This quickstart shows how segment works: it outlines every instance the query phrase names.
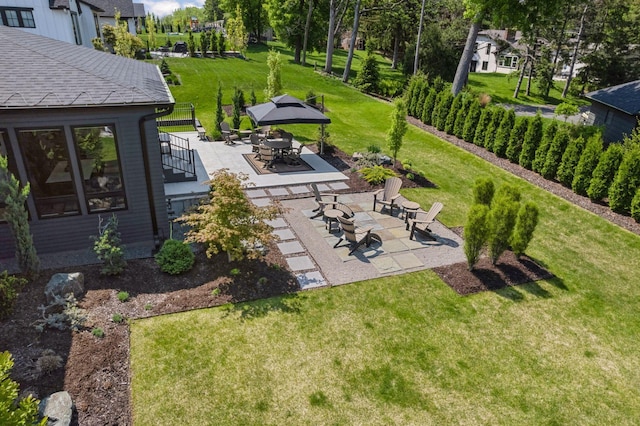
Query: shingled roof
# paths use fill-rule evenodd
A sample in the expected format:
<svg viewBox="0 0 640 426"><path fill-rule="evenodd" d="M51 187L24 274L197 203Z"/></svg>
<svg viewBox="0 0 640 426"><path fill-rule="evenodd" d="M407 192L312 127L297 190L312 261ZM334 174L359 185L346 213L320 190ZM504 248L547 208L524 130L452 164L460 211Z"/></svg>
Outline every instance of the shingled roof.
<svg viewBox="0 0 640 426"><path fill-rule="evenodd" d="M135 15L134 8L132 0L91 0L94 4L104 10L104 13L100 14L100 16L107 17L115 17L115 10L119 11L121 18L133 18Z"/></svg>
<svg viewBox="0 0 640 426"><path fill-rule="evenodd" d="M159 68L155 65L36 35L17 29L0 25L0 88L0 109L66 108L73 107L127 105L166 105L175 102L161 74Z"/></svg>
<svg viewBox="0 0 640 426"><path fill-rule="evenodd" d="M585 97L626 113L633 116L640 116L640 80L634 81L610 87L587 93Z"/></svg>

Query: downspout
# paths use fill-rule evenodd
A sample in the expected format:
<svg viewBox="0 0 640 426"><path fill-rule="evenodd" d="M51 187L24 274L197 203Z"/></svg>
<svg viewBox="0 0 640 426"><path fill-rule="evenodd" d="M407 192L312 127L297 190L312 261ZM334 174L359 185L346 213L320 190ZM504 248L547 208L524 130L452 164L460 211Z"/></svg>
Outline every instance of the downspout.
<svg viewBox="0 0 640 426"><path fill-rule="evenodd" d="M145 179L146 187L150 210L154 242L154 249L158 250L160 246L160 240L158 222L155 207L155 198L153 193L152 180L150 174L150 162L148 150L148 143L145 128L145 122L153 119L154 120L160 117L168 115L172 113L174 108L174 104L171 104L158 112L146 115L140 118L139 123L139 129L141 137L142 146L143 162L145 173Z"/></svg>

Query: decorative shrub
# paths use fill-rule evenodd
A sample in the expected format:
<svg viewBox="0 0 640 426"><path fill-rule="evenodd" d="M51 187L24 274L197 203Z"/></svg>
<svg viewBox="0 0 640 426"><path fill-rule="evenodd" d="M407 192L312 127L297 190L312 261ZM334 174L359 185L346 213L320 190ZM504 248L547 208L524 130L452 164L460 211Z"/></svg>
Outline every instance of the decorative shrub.
<svg viewBox="0 0 640 426"><path fill-rule="evenodd" d="M438 114L438 118L435 122L436 126L438 130L443 131L446 123L446 118L450 108L453 101L453 96L451 92L445 91L443 96L439 105Z"/></svg>
<svg viewBox="0 0 640 426"><path fill-rule="evenodd" d="M536 204L530 201L522 205L518 213L514 229L510 241L512 250L517 257L521 256L525 251L533 236L533 233L537 225L539 212Z"/></svg>
<svg viewBox="0 0 640 426"><path fill-rule="evenodd" d="M508 109L505 113L496 133L494 140L493 147L493 152L499 157L505 158L505 156L508 145L510 135L515 123L515 113L512 109Z"/></svg>
<svg viewBox="0 0 640 426"><path fill-rule="evenodd" d="M508 248L511 235L514 228L519 209L519 203L506 196L501 197L495 197L489 215L489 226L488 249L492 264L495 265L501 254Z"/></svg>
<svg viewBox="0 0 640 426"><path fill-rule="evenodd" d="M0 319L4 319L10 315L13 309L14 304L20 290L27 283L26 279L11 275L10 276L6 270L0 273Z"/></svg>
<svg viewBox="0 0 640 426"><path fill-rule="evenodd" d="M98 338L103 338L105 334L102 328L96 327L91 330L92 335Z"/></svg>
<svg viewBox="0 0 640 426"><path fill-rule="evenodd" d="M309 90L306 95L305 99L305 103L311 106L313 106L315 107L317 103L317 98L315 93L313 90ZM253 102L252 105L254 105ZM252 92L253 94L253 89Z"/></svg>
<svg viewBox="0 0 640 426"><path fill-rule="evenodd" d="M493 109L489 107L483 107L481 115L474 135L473 142L474 144L483 147L487 129L491 123L493 115Z"/></svg>
<svg viewBox="0 0 640 426"><path fill-rule="evenodd" d="M54 350L48 349L42 350L41 356L37 359L36 363L36 367L38 371L41 375L48 375L52 373L62 367L62 357L56 354Z"/></svg>
<svg viewBox="0 0 640 426"><path fill-rule="evenodd" d="M431 88L425 100L425 103L423 107L423 112L421 118L421 120L424 124L431 125L432 123L431 119L436 100L437 94L436 90L433 88Z"/></svg>
<svg viewBox="0 0 640 426"><path fill-rule="evenodd" d="M474 204L470 209L464 229L463 233L464 243L464 251L467 258L468 265L468 269L472 270L480 257L482 249L487 240L489 232L489 226L488 222L489 208L483 204Z"/></svg>
<svg viewBox="0 0 640 426"><path fill-rule="evenodd" d="M631 215L633 219L637 222L640 222L640 187L636 192L631 204Z"/></svg>
<svg viewBox="0 0 640 426"><path fill-rule="evenodd" d="M404 98L406 102L409 115L414 116L415 112L415 102L417 101L416 90L419 80L420 76L414 74L409 80L407 87L404 93Z"/></svg>
<svg viewBox="0 0 640 426"><path fill-rule="evenodd" d="M501 107L492 107L493 112L492 116L492 120L490 124L485 132L484 147L491 152L493 152L493 147L496 133L505 114L505 109Z"/></svg>
<svg viewBox="0 0 640 426"><path fill-rule="evenodd" d="M593 201L600 201L607 195L614 178L622 159L624 150L621 144L611 144L602 154L593 174L587 193L588 197Z"/></svg>
<svg viewBox="0 0 640 426"><path fill-rule="evenodd" d="M443 91L439 91L441 92L437 92L437 94L431 116L431 125L435 127L437 127L437 125L440 113L442 101L444 97L446 97L447 93Z"/></svg>
<svg viewBox="0 0 640 426"><path fill-rule="evenodd" d="M170 239L164 242L162 247L155 257L156 262L162 271L174 275L180 274L188 271L193 267L195 260L195 256L189 245L181 241Z"/></svg>
<svg viewBox="0 0 640 426"><path fill-rule="evenodd" d="M425 102L429 92L430 88L427 79L423 78L420 85L420 89L415 106L414 117L421 118Z"/></svg>
<svg viewBox="0 0 640 426"><path fill-rule="evenodd" d="M640 146L635 146L626 151L608 193L609 199L609 205L612 210L619 213L630 213L631 204L637 190L640 186Z"/></svg>
<svg viewBox="0 0 640 426"><path fill-rule="evenodd" d="M471 104L473 101L473 97L466 92L463 98L461 107L457 111L454 123L453 134L457 137L462 139L463 137L465 123Z"/></svg>
<svg viewBox="0 0 640 426"><path fill-rule="evenodd" d="M215 125L219 134L221 132L221 128L220 124L224 119L225 117L223 109L223 104L221 83L218 81L218 88L216 100L216 121Z"/></svg>
<svg viewBox="0 0 640 426"><path fill-rule="evenodd" d="M540 174L544 166L545 161L547 153L556 134L558 129L558 125L557 121L553 120L547 127L543 132L542 139L538 148L536 151L534 160L532 164L532 170Z"/></svg>
<svg viewBox="0 0 640 426"><path fill-rule="evenodd" d="M547 153L544 165L541 171L541 175L545 178L550 180L555 178L557 174L557 171L560 165L562 157L569 143L570 137L569 133L566 128L561 128L555 135Z"/></svg>
<svg viewBox="0 0 640 426"><path fill-rule="evenodd" d="M589 138L578 163L576 167L572 184L572 188L574 192L580 195L586 195L594 171L602 154L603 146L602 139L600 134L596 134Z"/></svg>
<svg viewBox="0 0 640 426"><path fill-rule="evenodd" d="M520 155L522 150L522 146L527 129L528 129L529 121L526 117L520 117L516 122L510 134L508 145L505 153L507 158L513 163L518 163Z"/></svg>
<svg viewBox="0 0 640 426"><path fill-rule="evenodd" d="M533 119L528 121L528 127L523 140L521 152L519 158L519 164L526 169L531 169L533 161L534 161L536 152L541 142L543 134L543 124L540 112L538 112Z"/></svg>
<svg viewBox="0 0 640 426"><path fill-rule="evenodd" d="M557 173L557 177L559 182L568 187L571 187L574 178L574 174L578 163L585 146L585 141L583 137L579 137L571 140L562 157L561 163Z"/></svg>
<svg viewBox="0 0 640 426"><path fill-rule="evenodd" d="M490 208L495 191L494 182L489 178L478 178L475 182L473 189L473 204L483 204Z"/></svg>
<svg viewBox="0 0 640 426"><path fill-rule="evenodd" d="M384 182L387 178L396 176L395 172L388 168L378 165L371 167L365 167L359 170L364 179L371 184L374 185Z"/></svg>
<svg viewBox="0 0 640 426"><path fill-rule="evenodd" d="M38 415L38 407L39 401L31 395L24 398L19 399L19 384L11 379L11 371L14 365L13 359L9 351L0 352L0 423L4 425L44 425L44 422L37 423Z"/></svg>
<svg viewBox="0 0 640 426"><path fill-rule="evenodd" d="M114 313L112 316L112 321L115 323L122 323L124 319L124 316L120 313Z"/></svg>
<svg viewBox="0 0 640 426"><path fill-rule="evenodd" d="M357 74L357 75L353 81L353 85L365 93L377 93L380 79L380 73L377 60L372 51L368 50L365 58L362 64L361 70Z"/></svg>
<svg viewBox="0 0 640 426"><path fill-rule="evenodd" d="M463 139L472 144L478 122L480 118L481 112L481 107L479 102L474 99L468 112L465 121L463 131Z"/></svg>
<svg viewBox="0 0 640 426"><path fill-rule="evenodd" d="M130 296L128 292L124 291L121 291L117 293L117 297L120 302L125 302L128 300Z"/></svg>
<svg viewBox="0 0 640 426"><path fill-rule="evenodd" d="M519 190L515 187L511 185L505 184L498 188L495 194L494 198L505 198L515 202L519 202L521 198L521 194Z"/></svg>
<svg viewBox="0 0 640 426"><path fill-rule="evenodd" d="M447 115L444 130L447 134L453 134L454 125L456 117L458 112L462 106L464 95L462 91L455 96L450 109Z"/></svg>
<svg viewBox="0 0 640 426"><path fill-rule="evenodd" d="M101 273L107 275L116 275L121 273L124 269L126 265L123 248L121 245L120 235L117 229L118 223L117 217L113 214L103 226L103 218L99 216L99 221L98 228L99 234L97 237L93 237L94 241L94 251L99 259L104 263Z"/></svg>

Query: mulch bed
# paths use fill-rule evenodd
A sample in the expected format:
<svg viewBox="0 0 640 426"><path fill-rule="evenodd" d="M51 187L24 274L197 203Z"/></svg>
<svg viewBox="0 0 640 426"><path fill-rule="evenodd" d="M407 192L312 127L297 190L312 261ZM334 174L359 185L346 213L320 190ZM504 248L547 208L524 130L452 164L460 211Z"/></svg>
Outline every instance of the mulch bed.
<svg viewBox="0 0 640 426"><path fill-rule="evenodd" d="M19 382L23 394L31 393L40 398L59 390L67 390L75 401L77 412L73 424L90 425L131 425L130 383L128 327L126 323L117 324L112 321L113 313L119 313L130 319L146 317L269 297L294 292L298 288L293 274L288 270L285 259L275 246L271 246L263 260L227 263L226 255L218 255L208 260L202 251L197 253L195 266L189 273L175 277L160 272L153 259L130 260L124 273L116 278L101 276L98 265L44 271L39 279L29 284L20 295L12 315L0 323L1 349L11 351L16 362L11 376ZM505 253L495 268L485 259L481 260L473 273L467 270L466 263L437 268L436 273L460 295L490 290L494 291L537 279L547 278L552 276L529 258L517 259L511 254ZM84 331L74 333L52 330L39 334L32 325L41 316L37 307L45 303L43 289L50 276L57 272L84 272L86 293L78 304L89 313L89 320ZM325 154L323 158L347 176L349 188L343 192L363 192L378 189L383 185L371 186L354 169L355 161L337 149L333 155ZM64 367L49 374L39 375L36 368L36 361L44 349L51 349L63 358ZM405 170L396 168L405 188L434 186L427 178L416 175L414 180L407 179ZM105 333L105 338L97 338L89 332L92 327L101 327ZM117 297L117 291L128 291L132 297L123 304ZM230 273L235 268L238 274Z"/></svg>

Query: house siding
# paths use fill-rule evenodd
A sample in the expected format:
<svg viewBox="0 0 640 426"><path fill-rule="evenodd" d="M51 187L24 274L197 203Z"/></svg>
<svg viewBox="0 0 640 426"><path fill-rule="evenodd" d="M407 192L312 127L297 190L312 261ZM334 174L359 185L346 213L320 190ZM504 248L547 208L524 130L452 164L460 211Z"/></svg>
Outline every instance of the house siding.
<svg viewBox="0 0 640 426"><path fill-rule="evenodd" d="M18 112L6 112L0 115L0 128L5 129L18 167L18 172L22 181L26 181L26 173L24 164L20 158L15 132L16 128L33 128L51 126L69 126L111 124L115 125L121 169L127 203L127 210L114 211L119 221L119 230L124 244L139 243L147 243L151 249L154 245L154 237L144 166L139 120L144 116L154 112L154 107L115 107L111 108L77 108L54 110L35 110ZM30 198L28 205L31 219L30 226L36 248L41 254L84 249L91 247L90 237L97 234L98 214L88 214L55 218L39 219L36 212L34 202ZM145 122L144 132L150 142L147 146L155 211L158 223L160 237L167 237L169 228L164 192L160 149L154 119ZM7 223L0 223L0 258L9 258L14 256L14 246ZM103 213L104 218L112 213Z"/></svg>
<svg viewBox="0 0 640 426"><path fill-rule="evenodd" d="M593 101L590 110L593 115L593 124L597 126L605 126L603 137L604 141L609 143L623 140L626 135L630 135L633 130L638 124L638 118L607 106L596 101Z"/></svg>

